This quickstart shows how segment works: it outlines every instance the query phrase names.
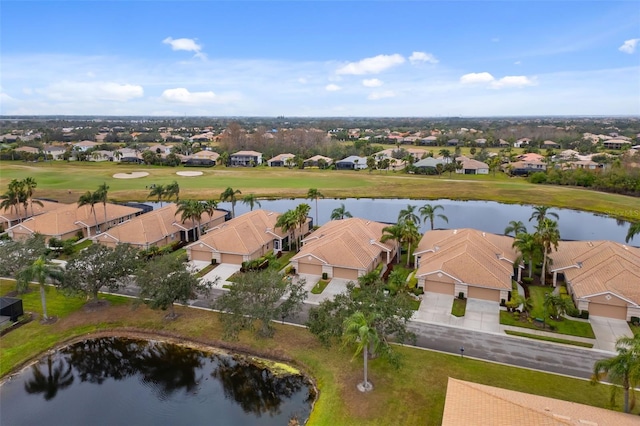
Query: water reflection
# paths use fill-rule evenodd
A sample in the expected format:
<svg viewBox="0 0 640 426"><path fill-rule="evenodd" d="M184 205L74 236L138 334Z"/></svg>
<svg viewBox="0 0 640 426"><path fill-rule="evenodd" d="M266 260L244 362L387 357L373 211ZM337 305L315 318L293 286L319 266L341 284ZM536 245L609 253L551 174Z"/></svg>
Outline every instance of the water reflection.
<svg viewBox="0 0 640 426"><path fill-rule="evenodd" d="M308 417L315 394L304 377L296 375L278 375L241 357L208 353L181 346L166 343L117 338L101 338L83 341L51 354L0 387L0 424L35 424L45 419L52 424L208 424L213 417L216 424L286 424L293 416L302 421Z"/></svg>

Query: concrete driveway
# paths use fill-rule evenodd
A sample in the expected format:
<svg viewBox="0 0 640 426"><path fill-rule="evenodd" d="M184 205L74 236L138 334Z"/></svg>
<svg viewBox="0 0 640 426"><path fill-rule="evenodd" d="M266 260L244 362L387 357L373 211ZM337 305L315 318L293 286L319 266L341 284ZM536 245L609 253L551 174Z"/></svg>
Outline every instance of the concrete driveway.
<svg viewBox="0 0 640 426"><path fill-rule="evenodd" d="M430 292L425 292L422 297L422 301L418 310L413 314L412 319L420 321L450 325L463 326L463 318L459 318L451 315L451 313L454 297L455 296Z"/></svg>
<svg viewBox="0 0 640 426"><path fill-rule="evenodd" d="M204 276L203 278L210 281L215 282L214 280L219 276L219 281L216 282L213 288L217 288L222 289L224 285L232 284L226 280L236 272L240 270L241 265L221 263L215 268Z"/></svg>
<svg viewBox="0 0 640 426"><path fill-rule="evenodd" d="M463 323L464 327L471 330L481 330L487 332L500 332L500 328L499 317L500 307L498 302L476 299L467 299L466 310Z"/></svg>
<svg viewBox="0 0 640 426"><path fill-rule="evenodd" d="M314 294L310 292L320 279L321 276L301 274L298 277L306 279L305 290L309 291L306 301L307 303L318 304L327 299L331 299L336 295L345 291L346 289L346 284L351 280L336 278L332 278L321 294Z"/></svg>
<svg viewBox="0 0 640 426"><path fill-rule="evenodd" d="M626 321L622 320L605 317L590 316L589 321L596 337L596 342L593 348L613 352L615 352L615 344L617 339L621 337L633 337L633 334Z"/></svg>

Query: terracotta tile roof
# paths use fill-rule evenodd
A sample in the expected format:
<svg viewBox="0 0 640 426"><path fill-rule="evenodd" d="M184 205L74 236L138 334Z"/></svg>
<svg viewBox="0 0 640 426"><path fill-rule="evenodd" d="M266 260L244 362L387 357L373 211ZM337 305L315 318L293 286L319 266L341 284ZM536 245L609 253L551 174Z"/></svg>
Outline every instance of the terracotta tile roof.
<svg viewBox="0 0 640 426"><path fill-rule="evenodd" d="M14 226L10 229L21 226L34 233L36 232L48 236L52 236L61 235L81 229L87 226L92 227L96 226L96 221L89 205L85 205L80 207L76 203L65 205L57 209L29 219L19 224ZM135 214L141 211L141 209L127 206L109 203L106 204L107 212L107 220L105 217L103 205L100 203L95 205L95 216L98 224L115 220Z"/></svg>
<svg viewBox="0 0 640 426"><path fill-rule="evenodd" d="M224 253L241 254L251 254L276 238L283 238L287 235L279 228L275 228L276 221L280 213L258 209L244 214L228 221L223 224L212 229L202 236L197 244L203 243L211 247L216 251ZM194 244L192 244L186 247L188 248Z"/></svg>
<svg viewBox="0 0 640 426"><path fill-rule="evenodd" d="M557 252L553 252L550 256L553 260L552 271L559 271L564 273L566 280L570 283L575 295L579 298L585 297L606 292L611 292L632 301L640 306L640 249L609 241L560 241Z"/></svg>
<svg viewBox="0 0 640 426"><path fill-rule="evenodd" d="M309 158L304 161L307 162L316 162L322 159L323 160L327 162L329 164L333 162L333 159L320 155L316 155L314 156Z"/></svg>
<svg viewBox="0 0 640 426"><path fill-rule="evenodd" d="M216 161L220 156L217 152L211 151L203 150L196 153L187 156L184 158L201 159L210 159Z"/></svg>
<svg viewBox="0 0 640 426"><path fill-rule="evenodd" d="M463 283L486 287L510 290L512 286L513 264L518 255L516 250L512 248L513 238L506 236L497 235L467 228L458 230L434 230L426 232L419 244L414 254L421 255L416 277L426 276L438 272L442 272L447 274Z"/></svg>
<svg viewBox="0 0 640 426"><path fill-rule="evenodd" d="M630 426L638 424L638 417L633 415L591 406L478 384L455 379L449 377L442 423L443 426L508 425L533 426L555 425Z"/></svg>
<svg viewBox="0 0 640 426"><path fill-rule="evenodd" d="M268 160L269 164L270 162L279 161L285 161L288 159L293 158L296 156L294 154L288 153L282 153L284 154L279 154L272 158Z"/></svg>
<svg viewBox="0 0 640 426"><path fill-rule="evenodd" d="M232 154L232 156L262 156L262 153L248 150L249 151L239 151Z"/></svg>
<svg viewBox="0 0 640 426"><path fill-rule="evenodd" d="M385 243L380 242L383 233L382 229L390 225L357 218L330 221L315 231L304 240L304 244L298 254L290 260L298 260L310 255L316 257L326 264L341 267L367 269L375 258L383 252L393 252L396 244L390 240Z"/></svg>
<svg viewBox="0 0 640 426"><path fill-rule="evenodd" d="M33 215L36 216L66 206L66 204L62 203L55 202L43 200L39 200L43 205L41 206L34 203L33 205L29 204L27 210L26 216L31 217L32 208L33 206ZM19 219L19 217L25 219L25 214L24 207L19 205L19 211L20 215L13 209L8 209L0 210L0 221L6 220L11 222L15 221Z"/></svg>
<svg viewBox="0 0 640 426"><path fill-rule="evenodd" d="M177 204L172 203L168 205L148 213L137 216L132 219L112 228L105 232L93 238L96 241L108 240L120 243L127 243L137 245L142 245L153 244L165 238L182 230L192 230L196 225L194 221L190 219L183 223L180 218L180 215L176 216L176 212L178 208ZM203 214L200 223L204 225L212 221L225 216L226 211L216 210L213 215Z"/></svg>

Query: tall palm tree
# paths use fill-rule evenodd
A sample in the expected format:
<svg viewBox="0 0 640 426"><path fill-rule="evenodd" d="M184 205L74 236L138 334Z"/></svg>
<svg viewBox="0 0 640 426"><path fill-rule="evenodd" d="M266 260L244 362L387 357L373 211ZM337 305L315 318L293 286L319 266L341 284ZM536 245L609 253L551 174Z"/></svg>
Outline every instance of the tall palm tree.
<svg viewBox="0 0 640 426"><path fill-rule="evenodd" d="M549 212L550 207L546 206L535 206L534 211L528 221L536 220L540 224L543 220L549 217L554 217L557 221L559 218L558 214L553 212Z"/></svg>
<svg viewBox="0 0 640 426"><path fill-rule="evenodd" d="M279 228L285 233L289 234L289 249L291 250L293 243L293 237L292 233L295 229L297 225L297 219L296 215L295 210L288 210L283 214L278 217L276 222L275 227Z"/></svg>
<svg viewBox="0 0 640 426"><path fill-rule="evenodd" d="M232 217L235 217L235 205L237 201L237 199L236 195L240 195L242 191L238 190L233 190L233 188L229 187L227 187L223 193L222 191L220 198L222 202L228 201L231 203L232 209Z"/></svg>
<svg viewBox="0 0 640 426"><path fill-rule="evenodd" d="M45 400L49 401L57 395L58 391L68 387L73 383L74 379L71 364L66 364L66 368L63 360L59 358L55 368L53 365L53 355L48 355L47 361L48 373L46 377L42 372L39 365L32 365L33 378L25 383L25 390L30 394L42 393Z"/></svg>
<svg viewBox="0 0 640 426"><path fill-rule="evenodd" d="M0 198L1 199L0 206L4 209L15 210L18 217L18 221L21 221L20 209L21 199L23 198L21 194L22 190L22 186L21 181L14 179L8 184L8 189Z"/></svg>
<svg viewBox="0 0 640 426"><path fill-rule="evenodd" d="M449 149L442 149L439 151L439 155L441 155L446 163L449 163L451 157L451 153Z"/></svg>
<svg viewBox="0 0 640 426"><path fill-rule="evenodd" d="M317 226L319 225L318 218L318 199L320 198L324 198L324 195L316 188L310 188L307 193L307 197L306 198L311 200L315 200L315 225Z"/></svg>
<svg viewBox="0 0 640 426"><path fill-rule="evenodd" d="M631 407L635 401L633 390L640 382L640 339L637 335L635 338L621 338L616 343L616 347L617 355L611 358L600 360L594 364L592 383L596 383L607 377L611 383L615 385L611 390L611 403L614 404L618 386L622 386L624 393L624 412L629 413Z"/></svg>
<svg viewBox="0 0 640 426"><path fill-rule="evenodd" d="M95 205L99 202L98 198L98 194L95 192L87 191L86 193L80 196L77 203L78 207L84 206L89 204L91 212L93 212L96 228L96 232L99 232L99 229L97 217L95 209Z"/></svg>
<svg viewBox="0 0 640 426"><path fill-rule="evenodd" d="M400 210L398 217L398 222L412 222L419 226L421 221L419 216L415 213L417 206L413 205L409 205L404 209Z"/></svg>
<svg viewBox="0 0 640 426"><path fill-rule="evenodd" d="M242 202L250 207L250 211L252 211L255 205L256 205L261 208L261 204L255 194L249 194L245 196L244 196L242 200Z"/></svg>
<svg viewBox="0 0 640 426"><path fill-rule="evenodd" d="M630 225L628 232L626 236L625 240L628 244L636 235L640 234L640 222L635 222Z"/></svg>
<svg viewBox="0 0 640 426"><path fill-rule="evenodd" d="M180 200L177 204L178 207L176 211L176 215L180 214L181 220L183 224L188 220L193 220L196 224L195 228L194 239L198 241L200 234L200 225L202 217L205 211L205 207L204 204L196 200Z"/></svg>
<svg viewBox="0 0 640 426"><path fill-rule="evenodd" d="M516 236L521 233L526 233L527 231L526 226L520 221L510 221L508 226L504 229L504 234L508 236L511 232L515 236Z"/></svg>
<svg viewBox="0 0 640 426"><path fill-rule="evenodd" d="M369 348L373 349L373 351L377 350L380 343L380 338L373 324L375 316L365 316L361 311L357 311L350 316L346 318L343 324L343 336L344 344L355 344L356 348L354 358L363 352L364 366L364 380L357 388L363 392L371 391L374 387L368 380L368 358Z"/></svg>
<svg viewBox="0 0 640 426"><path fill-rule="evenodd" d="M37 183L33 177L27 177L22 181L27 200L31 203L31 216L34 216L33 205L34 201L33 196L36 186L37 188ZM41 205L42 207L42 203L36 200L35 199L35 203Z"/></svg>
<svg viewBox="0 0 640 426"><path fill-rule="evenodd" d="M109 186L105 183L103 183L103 184L99 186L97 191L96 192L96 199L103 204L105 223L107 223L107 213L106 204L108 200L108 194Z"/></svg>
<svg viewBox="0 0 640 426"><path fill-rule="evenodd" d="M406 221L399 223L402 227L402 240L408 245L407 254L407 267L411 266L410 265L411 255L411 248L413 244L417 243L420 239L421 235L418 229L418 225L411 221Z"/></svg>
<svg viewBox="0 0 640 426"><path fill-rule="evenodd" d="M174 180L171 184L168 184L165 188L165 195L167 200L169 200L174 197L177 203L179 200L179 196L180 188L178 183Z"/></svg>
<svg viewBox="0 0 640 426"><path fill-rule="evenodd" d="M218 202L215 200L207 200L203 203L204 212L211 216L213 215L218 206Z"/></svg>
<svg viewBox="0 0 640 426"><path fill-rule="evenodd" d="M529 266L529 278L533 278L533 268L534 262L538 259L541 254L541 247L538 243L534 235L523 232L518 234L517 234L513 242L512 246L518 250L520 254L518 258L515 262L517 265L521 261L528 262Z"/></svg>
<svg viewBox="0 0 640 426"><path fill-rule="evenodd" d="M396 241L398 247L397 252L397 263L400 263L401 255L401 244L403 240L403 228L401 224L396 224L394 225L388 226L382 229L381 243L385 243L387 241L392 240Z"/></svg>
<svg viewBox="0 0 640 426"><path fill-rule="evenodd" d="M46 302L45 287L46 279L51 278L56 281L61 282L63 278L62 272L60 268L47 262L44 256L40 256L29 266L21 270L17 275L17 280L19 288L26 288L31 281L37 281L40 287L41 303L43 311L43 320L46 321L49 319L47 312Z"/></svg>
<svg viewBox="0 0 640 426"><path fill-rule="evenodd" d="M160 207L162 207L162 199L166 197L167 193L166 187L163 185L153 185L147 198L154 197L156 197L158 202L160 203Z"/></svg>
<svg viewBox="0 0 640 426"><path fill-rule="evenodd" d="M426 204L419 209L419 212L425 222L429 219L431 230L435 229L434 228L434 220L436 216L442 219L448 223L448 219L445 215L441 214L436 214L436 211L440 209L444 211L444 207L441 205L434 205Z"/></svg>
<svg viewBox="0 0 640 426"><path fill-rule="evenodd" d="M301 203L296 207L295 212L296 224L300 231L298 237L299 241L297 246L300 247L302 239L302 233L303 235L302 229L306 221L311 208L307 203Z"/></svg>
<svg viewBox="0 0 640 426"><path fill-rule="evenodd" d="M557 222L547 218L544 218L536 228L537 230L535 236L543 250L543 259L541 279L544 286L546 279L546 269L548 256L553 250L557 250L558 244L560 237L559 231L557 226Z"/></svg>
<svg viewBox="0 0 640 426"><path fill-rule="evenodd" d="M341 220L345 218L351 218L352 216L350 212L346 210L345 205L341 203L341 207L335 208L332 212L330 218L332 220Z"/></svg>

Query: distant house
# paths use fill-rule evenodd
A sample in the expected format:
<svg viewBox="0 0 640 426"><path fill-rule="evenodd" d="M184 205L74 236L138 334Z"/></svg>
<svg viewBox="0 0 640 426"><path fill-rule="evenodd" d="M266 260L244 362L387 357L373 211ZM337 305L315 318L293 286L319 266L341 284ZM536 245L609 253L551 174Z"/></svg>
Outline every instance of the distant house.
<svg viewBox="0 0 640 426"><path fill-rule="evenodd" d="M95 205L93 211L90 205L79 206L75 204L68 204L51 211L30 218L7 229L9 236L14 239L21 240L25 239L36 233L43 235L48 240L53 237L64 240L81 234L83 238L98 234L98 229L103 232L110 228L134 217L142 213L142 209L111 203L106 203L106 218L103 205L100 203Z"/></svg>
<svg viewBox="0 0 640 426"><path fill-rule="evenodd" d="M367 161L366 157L360 157L354 155L343 159L336 162L336 169L343 170L359 170L367 168Z"/></svg>
<svg viewBox="0 0 640 426"><path fill-rule="evenodd" d="M446 145L449 146L460 146L460 141L457 139L451 139L447 141Z"/></svg>
<svg viewBox="0 0 640 426"><path fill-rule="evenodd" d="M462 156L456 158L462 162L462 168L456 171L456 173L463 174L489 174L489 167L486 163L472 159Z"/></svg>
<svg viewBox="0 0 640 426"><path fill-rule="evenodd" d="M521 155L517 157L519 159L518 160L527 162L530 161L537 161L542 162L545 160L545 156L535 153L527 153Z"/></svg>
<svg viewBox="0 0 640 426"><path fill-rule="evenodd" d="M72 145L83 152L85 152L90 149L95 148L98 144L98 143L91 141L86 140L75 143L72 144Z"/></svg>
<svg viewBox="0 0 640 426"><path fill-rule="evenodd" d="M427 157L429 158L422 159L413 164L413 167L417 169L431 169L436 170L437 165L440 164L444 166L447 164L445 160L441 159L437 159L432 157Z"/></svg>
<svg viewBox="0 0 640 426"><path fill-rule="evenodd" d="M245 167L254 166L262 164L262 153L254 151L240 151L235 153L230 156L230 162L231 166L240 166Z"/></svg>
<svg viewBox="0 0 640 426"><path fill-rule="evenodd" d="M485 146L487 142L487 140L483 138L479 138L474 140L475 144L479 146Z"/></svg>
<svg viewBox="0 0 640 426"><path fill-rule="evenodd" d="M216 165L220 155L216 152L204 150L187 156L183 157L183 162L185 166L198 167L212 167Z"/></svg>
<svg viewBox="0 0 640 426"><path fill-rule="evenodd" d="M595 170L603 168L603 164L598 163L591 160L579 160L575 161L571 161L567 163L566 163L570 168L575 169L580 169Z"/></svg>
<svg viewBox="0 0 640 426"><path fill-rule="evenodd" d="M304 167L321 167L321 165L324 161L324 167L326 167L332 164L333 163L333 159L320 155L316 155L307 159L303 162Z"/></svg>
<svg viewBox="0 0 640 426"><path fill-rule="evenodd" d="M38 148L29 146L23 146L15 149L16 152L26 153L33 154L38 154L42 151Z"/></svg>
<svg viewBox="0 0 640 426"><path fill-rule="evenodd" d="M435 136L428 136L419 140L422 145L426 145L430 146L438 144L437 143L437 137Z"/></svg>
<svg viewBox="0 0 640 426"><path fill-rule="evenodd" d="M94 242L112 247L118 244L127 244L142 249L147 249L152 246L162 247L175 242L187 242L196 240L195 228L199 225L194 220L190 219L183 222L177 214L178 205L171 203L157 210L137 216L102 233L93 237ZM226 211L222 210L215 210L213 214L204 213L199 222L201 230L198 235L203 234L204 230L221 224L225 221Z"/></svg>
<svg viewBox="0 0 640 426"><path fill-rule="evenodd" d="M537 172L544 172L547 168L547 164L543 162L533 160L535 161L518 161L502 166L505 168L510 170L510 174L516 176L525 176Z"/></svg>
<svg viewBox="0 0 640 426"><path fill-rule="evenodd" d="M617 139L613 139L602 141L604 148L608 149L617 150L623 149L626 145L631 145L631 141L618 138Z"/></svg>
<svg viewBox="0 0 640 426"><path fill-rule="evenodd" d="M113 161L113 152L104 150L95 150L97 151L92 151L88 158L90 162L91 161L96 162L109 161Z"/></svg>
<svg viewBox="0 0 640 426"><path fill-rule="evenodd" d="M58 160L62 159L66 151L66 147L62 146L50 145L44 145L42 151L45 155L50 156L54 160Z"/></svg>
<svg viewBox="0 0 640 426"><path fill-rule="evenodd" d="M150 146L149 145L148 150L154 153L159 154L163 159L167 155L171 153L173 147L168 145L160 144L154 144Z"/></svg>
<svg viewBox="0 0 640 426"><path fill-rule="evenodd" d="M514 143L514 147L516 148L520 148L524 146L528 146L531 142L531 139L529 138L520 138Z"/></svg>
<svg viewBox="0 0 640 426"><path fill-rule="evenodd" d="M560 146L559 144L553 141L549 140L545 140L542 144L542 148L547 149L552 149L559 148Z"/></svg>
<svg viewBox="0 0 640 426"><path fill-rule="evenodd" d="M357 280L358 277L374 270L381 263L390 264L396 255L399 248L397 242L390 240L384 243L380 242L386 224L355 218L346 219L330 221L315 231L303 240L303 245L299 253L291 258L291 263L296 269L298 273L320 276L324 273L329 277Z"/></svg>
<svg viewBox="0 0 640 426"><path fill-rule="evenodd" d="M280 154L268 160L267 163L269 167L282 167L286 166L293 165L293 161L296 155L289 153Z"/></svg>

